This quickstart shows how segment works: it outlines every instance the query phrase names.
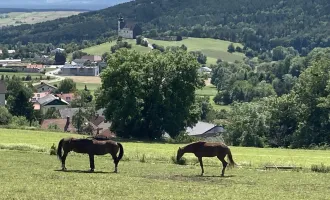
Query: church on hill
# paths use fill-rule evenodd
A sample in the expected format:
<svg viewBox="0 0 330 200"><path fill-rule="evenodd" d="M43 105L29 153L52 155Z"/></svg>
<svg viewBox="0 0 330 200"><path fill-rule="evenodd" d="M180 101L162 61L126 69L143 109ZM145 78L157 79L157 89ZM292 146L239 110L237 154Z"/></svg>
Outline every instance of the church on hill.
<svg viewBox="0 0 330 200"><path fill-rule="evenodd" d="M135 23L131 22L125 22L122 16L118 20L118 36L120 36L124 38L132 39L136 39L136 35L137 36L142 34L142 30L140 26Z"/></svg>

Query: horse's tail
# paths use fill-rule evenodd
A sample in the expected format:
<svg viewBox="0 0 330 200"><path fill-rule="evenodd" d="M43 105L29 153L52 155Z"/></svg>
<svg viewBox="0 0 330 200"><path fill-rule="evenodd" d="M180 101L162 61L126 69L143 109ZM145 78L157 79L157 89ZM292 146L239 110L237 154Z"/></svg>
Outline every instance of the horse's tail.
<svg viewBox="0 0 330 200"><path fill-rule="evenodd" d="M124 150L122 144L118 142L117 143L118 145L120 150L119 153L118 157L118 161L121 160L124 154Z"/></svg>
<svg viewBox="0 0 330 200"><path fill-rule="evenodd" d="M229 162L229 166L234 167L236 165L238 165L234 162L231 152L231 151L228 147L228 152L227 153Z"/></svg>
<svg viewBox="0 0 330 200"><path fill-rule="evenodd" d="M61 161L62 157L62 148L64 140L64 138L60 140L58 145L57 154L58 157Z"/></svg>

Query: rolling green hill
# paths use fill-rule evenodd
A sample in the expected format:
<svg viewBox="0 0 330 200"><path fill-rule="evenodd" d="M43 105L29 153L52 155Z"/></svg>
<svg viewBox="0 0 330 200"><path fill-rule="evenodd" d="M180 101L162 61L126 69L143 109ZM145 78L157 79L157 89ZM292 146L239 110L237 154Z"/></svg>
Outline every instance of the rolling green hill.
<svg viewBox="0 0 330 200"><path fill-rule="evenodd" d="M159 36L174 35L202 38L213 38L238 42L255 51L260 52L272 49L277 46L292 46L304 56L315 47L330 47L330 41L328 24L330 20L330 2L326 0L289 0L285 1L271 0L264 1L256 0L235 0L231 1L223 0L206 0L202 1L190 0L137 0L117 5L103 10L84 13L77 15L37 24L6 28L0 31L0 44L15 44L20 41L24 44L30 42L59 44L72 42L79 43L85 40L96 42L106 42L109 37L117 35L117 20L119 15L123 16L127 21L134 21L140 24L144 31L144 36L150 38Z"/></svg>
<svg viewBox="0 0 330 200"><path fill-rule="evenodd" d="M236 60L242 60L245 56L241 53L227 53L227 49L230 42L226 41L206 38L190 38L180 41L166 41L147 39L152 44L161 45L165 47L170 46L180 46L183 44L188 47L188 51L200 51L207 56L207 64L215 64L218 58L220 58L225 61L233 62ZM101 55L106 52L110 52L110 47L116 44L115 40L114 42L109 42L87 48L81 51L94 55ZM132 44L132 49L141 52L149 52L151 49L147 47L136 45L135 40L128 39L124 41L126 41L130 44ZM235 43L234 46L238 46L242 47L242 45L238 43Z"/></svg>

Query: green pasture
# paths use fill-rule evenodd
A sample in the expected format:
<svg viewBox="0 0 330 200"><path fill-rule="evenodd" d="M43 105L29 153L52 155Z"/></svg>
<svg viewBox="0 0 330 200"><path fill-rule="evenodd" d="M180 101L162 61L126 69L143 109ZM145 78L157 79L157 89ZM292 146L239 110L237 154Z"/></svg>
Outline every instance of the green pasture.
<svg viewBox="0 0 330 200"><path fill-rule="evenodd" d="M245 56L241 53L227 53L227 49L230 42L226 41L207 38L190 38L180 41L165 41L148 39L151 44L156 44L161 45L165 47L170 46L180 46L183 44L187 46L189 51L200 51L204 53L207 57L207 63L208 65L212 64L216 64L217 59L220 58L225 61L233 62L236 60L242 60ZM111 46L115 45L117 41L109 42L94 46L84 49L81 51L94 55L101 55L106 52L110 52ZM151 48L138 45L136 45L136 41L132 39L124 39L130 44L132 44L132 49L141 52L149 52ZM238 43L235 43L234 46L238 46L242 47L242 45ZM71 53L67 58L72 58Z"/></svg>
<svg viewBox="0 0 330 200"><path fill-rule="evenodd" d="M148 199L220 199L281 199L327 199L330 194L328 183L330 174L315 173L310 171L310 165L323 163L330 166L330 151L244 148L240 147L231 147L233 158L240 166L226 171L225 177L220 177L220 162L215 158L204 158L205 175L200 177L200 167L193 155L188 154L184 156L190 161L188 165L176 165L171 162L171 156L175 155L177 148L184 145L171 144L136 142L122 142L124 149L124 159L119 163L118 174L111 173L114 169L114 165L109 155L95 157L96 172L87 174L89 167L88 155L73 153L68 154L66 165L69 171L65 172L59 171L60 163L56 156L49 155L48 151L53 143L57 144L61 138L70 136L83 137L73 134L20 130L0 129L0 160L1 164L0 177L0 199ZM276 165L295 165L305 167L300 171L263 170L263 166L271 164Z"/></svg>
<svg viewBox="0 0 330 200"><path fill-rule="evenodd" d="M33 24L47 21L51 20L55 20L55 19L67 17L81 13L82 12L72 11L51 11L47 12L13 12L6 14L0 14L0 27L2 26L15 25L13 26L24 24ZM4 17L4 16L8 16L9 17Z"/></svg>

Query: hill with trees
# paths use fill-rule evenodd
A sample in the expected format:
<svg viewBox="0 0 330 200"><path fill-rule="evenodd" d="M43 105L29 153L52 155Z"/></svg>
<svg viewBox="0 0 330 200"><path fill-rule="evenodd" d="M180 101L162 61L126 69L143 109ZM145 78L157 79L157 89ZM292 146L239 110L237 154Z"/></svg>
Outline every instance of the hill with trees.
<svg viewBox="0 0 330 200"><path fill-rule="evenodd" d="M103 10L84 13L80 15L32 25L24 25L17 27L9 27L1 30L0 37L0 43L7 44L16 44L19 40L24 44L29 42L40 43L50 43L55 44L75 42L80 43L85 40L105 42L109 36L117 35L117 19L120 14L127 20L131 20L141 24L145 37L153 37L171 35L176 35L194 37L207 37L243 43L246 49L251 49L253 53L264 52L278 46L291 47L297 50L300 54L305 55L316 47L329 47L330 43L328 23L330 19L330 2L326 0L292 0L284 1L270 0L266 1L252 0L235 0L229 2L225 0L206 0L202 1L188 0L137 0L117 5Z"/></svg>

